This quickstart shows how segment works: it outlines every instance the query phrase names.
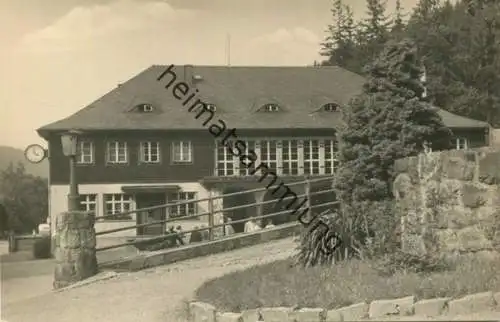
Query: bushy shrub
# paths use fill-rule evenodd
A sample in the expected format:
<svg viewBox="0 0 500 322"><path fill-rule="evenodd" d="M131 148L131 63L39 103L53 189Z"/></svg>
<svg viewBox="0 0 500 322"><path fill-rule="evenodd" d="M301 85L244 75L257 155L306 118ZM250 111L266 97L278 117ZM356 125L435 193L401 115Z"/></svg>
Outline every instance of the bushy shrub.
<svg viewBox="0 0 500 322"><path fill-rule="evenodd" d="M44 259L51 258L51 240L50 236L45 236L40 239L38 239L34 242L33 247L33 257L36 259Z"/></svg>
<svg viewBox="0 0 500 322"><path fill-rule="evenodd" d="M387 43L383 51L366 69L366 79L362 93L353 99L345 108L341 109L343 125L338 128L337 136L339 143L338 159L341 163L334 179L333 187L340 202L339 220L333 220L331 229L338 232L343 240L346 254L342 255L339 250L339 259L350 258L350 253L360 257L371 257L380 256L389 251L393 251L397 241L395 237L399 221L393 210L392 184L394 179L393 168L395 160L415 155L423 151L428 144L435 150L446 149L450 145L451 132L444 124L436 108L429 104L424 94L425 87L421 80L424 70L414 42L407 40ZM315 255L318 246L317 238L305 229L303 248L313 253L301 256L304 265L331 263L333 259Z"/></svg>

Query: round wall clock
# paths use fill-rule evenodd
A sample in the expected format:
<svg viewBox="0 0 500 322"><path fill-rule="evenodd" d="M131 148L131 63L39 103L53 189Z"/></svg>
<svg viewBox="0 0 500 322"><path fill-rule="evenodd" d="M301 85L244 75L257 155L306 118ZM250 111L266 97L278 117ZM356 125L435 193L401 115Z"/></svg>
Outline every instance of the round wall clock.
<svg viewBox="0 0 500 322"><path fill-rule="evenodd" d="M27 160L32 163L38 163L42 162L45 158L47 154L45 149L40 145L36 144L31 144L25 149L24 154Z"/></svg>

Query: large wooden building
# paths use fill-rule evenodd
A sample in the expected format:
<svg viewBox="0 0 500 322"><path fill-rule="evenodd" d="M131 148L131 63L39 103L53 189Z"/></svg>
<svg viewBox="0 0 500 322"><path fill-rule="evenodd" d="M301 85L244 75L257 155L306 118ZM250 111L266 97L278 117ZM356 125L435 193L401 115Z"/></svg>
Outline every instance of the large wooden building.
<svg viewBox="0 0 500 322"><path fill-rule="evenodd" d="M229 151L221 142L226 135L214 136L214 128L224 123L228 132L233 129L233 142L237 139L244 143L243 152L254 151L256 164L263 163L285 181L301 180L305 177L332 175L337 164L336 153L335 129L340 123L340 109L360 90L364 78L338 67L231 67L209 66L161 66L155 64L69 117L39 128L38 132L48 143L50 155L50 188L49 201L51 218L66 209L69 190L69 164L62 152L60 134L75 129L82 131L78 145L77 176L82 197L81 206L83 210L95 210L98 216L174 201L206 198L209 191L219 193L262 186L258 179L260 175L242 162L241 157ZM455 147L459 149L487 145L488 127L486 123L466 118L441 110L440 113L446 125L453 130ZM157 220L165 215L176 216L204 212L206 204L202 202L178 206L156 214ZM109 219L115 223L146 220L141 216L131 215ZM206 103L207 109L203 115L197 114L196 102ZM156 234L165 227L158 226L141 233ZM252 196L253 201L269 198L264 192Z"/></svg>

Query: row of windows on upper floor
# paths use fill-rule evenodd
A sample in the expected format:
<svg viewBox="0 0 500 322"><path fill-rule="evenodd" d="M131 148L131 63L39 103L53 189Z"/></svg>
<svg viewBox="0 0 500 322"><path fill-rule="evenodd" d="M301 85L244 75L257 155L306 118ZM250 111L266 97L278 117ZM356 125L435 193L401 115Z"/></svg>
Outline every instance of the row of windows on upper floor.
<svg viewBox="0 0 500 322"><path fill-rule="evenodd" d="M106 164L129 164L129 147L127 141L110 141L106 143ZM159 142L151 141L142 141L139 146L139 162L147 164L158 164L161 160L161 151ZM192 148L192 143L189 141L176 141L171 144L172 155L171 153L171 162L174 164L187 164L192 163L192 157L193 153ZM86 140L79 140L77 148L77 164L93 164L95 161L94 141Z"/></svg>
<svg viewBox="0 0 500 322"><path fill-rule="evenodd" d="M316 159L316 155L323 155L319 151L326 153L327 159L336 160L336 144L335 140L329 139L323 139L301 140L292 139L290 140L250 140L246 142L247 149L254 150L259 157L260 161L275 162L278 160L292 161L298 157L300 149L306 158ZM129 164L129 156L128 145L126 141L109 141L106 146L106 164ZM171 143L171 160L172 164L188 164L193 162L193 150L191 141L175 141ZM142 141L139 147L139 159L140 163L153 164L158 164L161 160L161 151L159 142L151 141ZM78 142L77 155L77 164L93 164L95 161L95 154L93 141L88 140L82 140ZM225 148L222 151L219 143L217 150L216 157L216 163L222 163L233 162L234 156L231 156ZM466 149L470 146L467 138L455 138L455 149Z"/></svg>
<svg viewBox="0 0 500 322"><path fill-rule="evenodd" d="M253 150L261 161L267 161L272 162L272 160L281 159L291 160L298 155L299 151L304 151L306 157L309 152L312 157L318 154L320 149L325 146L331 150L331 158L335 158L333 154L336 150L336 143L334 139L311 139L307 140L289 139L253 139L245 141L247 149ZM129 147L127 141L108 141L106 144L106 164L129 164ZM175 141L171 143L171 164L188 164L193 162L193 149L191 141ZM157 164L161 162L161 151L160 142L154 141L142 141L139 146L139 162L149 164ZM90 140L79 140L77 150L77 164L93 164L95 161L94 143ZM216 162L223 162L228 161L234 157L224 145L217 143L216 152Z"/></svg>
<svg viewBox="0 0 500 322"><path fill-rule="evenodd" d="M278 112L282 110L281 105L274 103L268 103L260 107L259 111L266 112ZM139 112L146 113L154 112L156 108L152 104L144 103L136 106L135 110ZM321 106L320 111L332 112L336 112L340 110L340 106L335 103L328 103ZM206 103L205 106L209 111L216 112L217 110L217 105L210 103Z"/></svg>

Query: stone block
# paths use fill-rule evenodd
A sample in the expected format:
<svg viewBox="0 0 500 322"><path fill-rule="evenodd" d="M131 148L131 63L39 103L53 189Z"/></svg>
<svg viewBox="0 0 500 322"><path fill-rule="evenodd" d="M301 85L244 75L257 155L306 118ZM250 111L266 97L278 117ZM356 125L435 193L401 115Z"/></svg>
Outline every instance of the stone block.
<svg viewBox="0 0 500 322"><path fill-rule="evenodd" d="M363 302L359 303L333 310L327 311L327 321L355 321L367 318L369 314L370 304Z"/></svg>
<svg viewBox="0 0 500 322"><path fill-rule="evenodd" d="M396 174L408 172L409 168L409 158L401 158L403 159L399 159L395 160L394 165L394 173Z"/></svg>
<svg viewBox="0 0 500 322"><path fill-rule="evenodd" d="M492 241L488 239L486 231L479 225L475 225L456 230L454 229L446 229L436 230L434 233L440 250L447 252L453 252L457 251L464 252L468 252L492 249L493 247Z"/></svg>
<svg viewBox="0 0 500 322"><path fill-rule="evenodd" d="M216 311L215 307L209 304L201 302L192 302L189 304L189 308L191 320L190 322L216 322Z"/></svg>
<svg viewBox="0 0 500 322"><path fill-rule="evenodd" d="M80 242L82 247L86 248L91 249L96 247L96 237L94 229L80 229L79 232Z"/></svg>
<svg viewBox="0 0 500 322"><path fill-rule="evenodd" d="M462 187L462 197L463 205L470 208L478 208L486 203L485 195L487 194L487 189L476 184L465 182Z"/></svg>
<svg viewBox="0 0 500 322"><path fill-rule="evenodd" d="M371 302L369 310L369 318L378 318L383 317L389 315L413 315L415 299L414 295L402 298L398 299L394 299L378 300Z"/></svg>
<svg viewBox="0 0 500 322"><path fill-rule="evenodd" d="M321 308L304 308L294 311L289 314L289 320L287 321L300 322L308 322L313 321L318 322L322 322L325 320L326 314L326 310Z"/></svg>
<svg viewBox="0 0 500 322"><path fill-rule="evenodd" d="M436 298L432 299L428 299L419 301L414 304L415 315L420 316L427 316L432 317L442 315L447 309L448 303L452 298Z"/></svg>
<svg viewBox="0 0 500 322"><path fill-rule="evenodd" d="M226 313L216 313L216 321L219 322L243 322L242 314L240 313L224 312Z"/></svg>
<svg viewBox="0 0 500 322"><path fill-rule="evenodd" d="M484 292L482 293L478 293L466 296L462 298L450 301L448 304L448 314L452 316L454 315L471 314L483 311L489 310L495 306L495 302L493 292Z"/></svg>
<svg viewBox="0 0 500 322"><path fill-rule="evenodd" d="M260 312L261 312L262 318L267 322L277 322L288 321L290 313L294 310L293 309L289 307L276 307L272 308L262 308Z"/></svg>
<svg viewBox="0 0 500 322"><path fill-rule="evenodd" d="M397 200L409 198L412 191L414 187L408 174L404 173L400 173L395 179L393 183L393 192L394 196Z"/></svg>
<svg viewBox="0 0 500 322"><path fill-rule="evenodd" d="M254 322L259 321L260 317L260 310L258 309L252 309L250 310L243 310L241 313L242 322Z"/></svg>
<svg viewBox="0 0 500 322"><path fill-rule="evenodd" d="M471 163L471 160L465 155L447 155L443 161L443 173L446 178L451 179L455 179L465 181L469 181L473 180L477 165L473 159Z"/></svg>
<svg viewBox="0 0 500 322"><path fill-rule="evenodd" d="M485 184L491 185L500 184L500 173L498 170L498 164L500 164L500 154L499 150L494 152L483 153L479 159L479 181Z"/></svg>
<svg viewBox="0 0 500 322"><path fill-rule="evenodd" d="M341 313L337 310L328 310L326 313L326 315L325 322L339 322L343 321L343 319Z"/></svg>

